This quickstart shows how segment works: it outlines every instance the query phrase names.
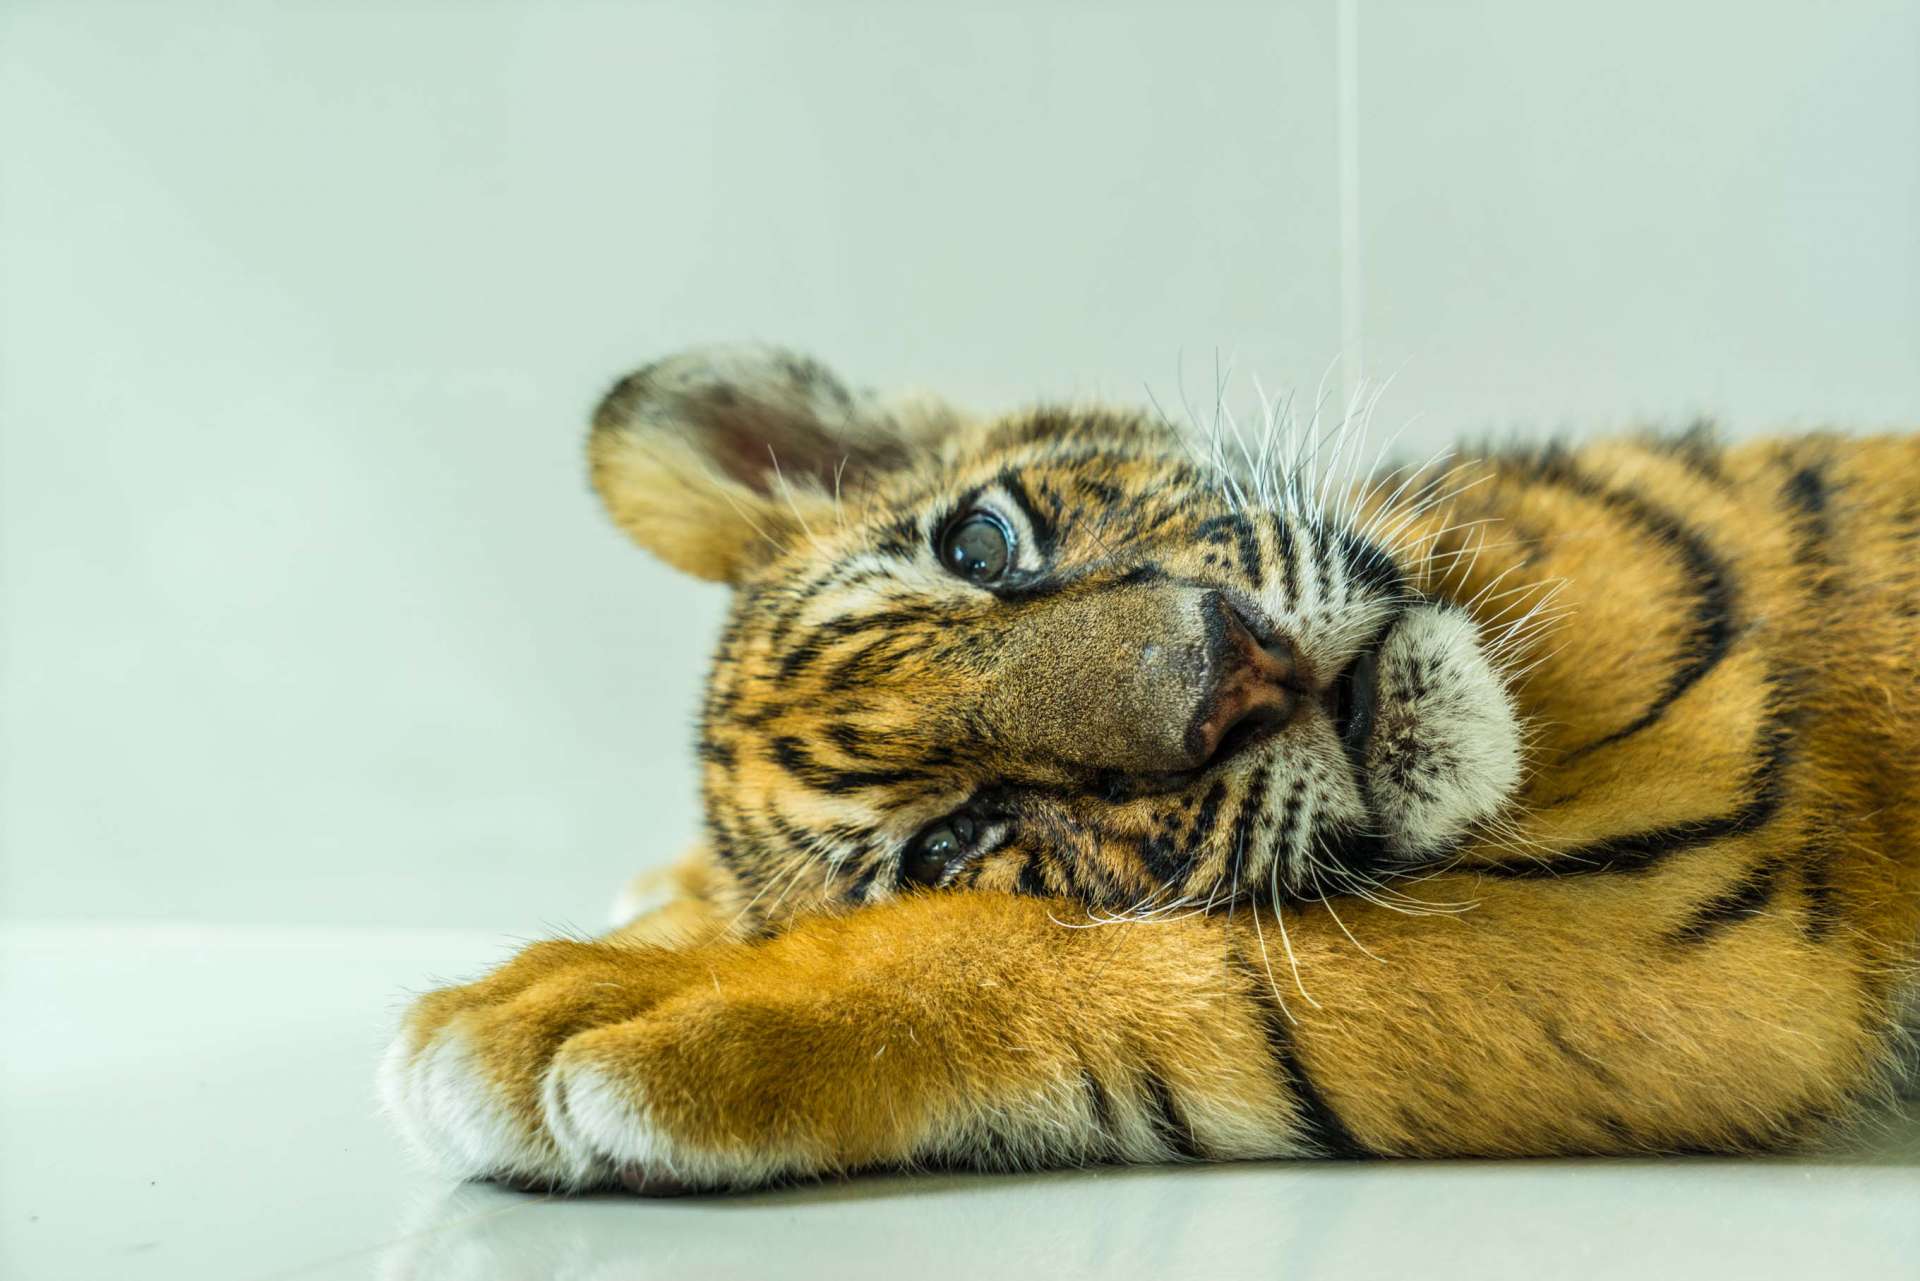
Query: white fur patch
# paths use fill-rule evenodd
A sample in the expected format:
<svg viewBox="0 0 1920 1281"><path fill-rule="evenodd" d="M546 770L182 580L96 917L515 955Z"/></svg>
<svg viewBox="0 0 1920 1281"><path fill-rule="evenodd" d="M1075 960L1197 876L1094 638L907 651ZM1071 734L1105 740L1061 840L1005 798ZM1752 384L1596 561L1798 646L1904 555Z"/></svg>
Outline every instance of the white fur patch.
<svg viewBox="0 0 1920 1281"><path fill-rule="evenodd" d="M457 1017L419 1047L410 1033L401 1033L384 1057L377 1081L384 1108L407 1143L425 1162L458 1179L495 1179L578 1191L621 1183L642 1188L649 1183L695 1187L729 1187L756 1184L801 1168L799 1159L764 1150L734 1155L700 1151L670 1140L650 1118L639 1073L620 1081L567 1055L565 1046L540 1076L538 1116L528 1118L509 1105L500 1084L485 1074Z"/></svg>
<svg viewBox="0 0 1920 1281"><path fill-rule="evenodd" d="M1373 810L1380 815L1395 853L1411 855L1442 848L1462 836L1471 825L1496 815L1519 784L1522 760L1520 727L1504 683L1483 652L1475 625L1465 613L1438 605L1410 610L1389 635L1380 655L1377 720L1365 752L1367 790Z"/></svg>
<svg viewBox="0 0 1920 1281"><path fill-rule="evenodd" d="M429 1163L459 1178L509 1177L569 1187L583 1186L580 1169L537 1128L531 1127L506 1104L499 1087L477 1066L470 1042L456 1019L416 1050L411 1035L404 1032L389 1049L378 1076L383 1106L412 1149Z"/></svg>
<svg viewBox="0 0 1920 1281"><path fill-rule="evenodd" d="M764 1183L807 1167L805 1162L764 1147L729 1153L702 1150L674 1140L653 1120L642 1081L636 1076L618 1080L600 1067L570 1060L563 1051L543 1079L542 1108L547 1127L560 1149L602 1183L617 1180L642 1191L650 1183L693 1188L741 1187Z"/></svg>

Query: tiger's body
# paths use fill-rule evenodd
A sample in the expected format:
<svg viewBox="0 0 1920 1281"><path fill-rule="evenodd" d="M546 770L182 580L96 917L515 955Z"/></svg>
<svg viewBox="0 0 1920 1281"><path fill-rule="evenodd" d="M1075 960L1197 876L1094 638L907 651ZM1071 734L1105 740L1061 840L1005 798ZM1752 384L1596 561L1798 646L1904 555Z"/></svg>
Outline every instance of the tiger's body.
<svg viewBox="0 0 1920 1281"><path fill-rule="evenodd" d="M1470 458L1369 484L1309 486L1290 463L1208 466L1151 419L1092 410L974 424L937 405L881 406L778 352L683 356L622 383L596 420L595 477L617 520L675 565L737 586L702 720L710 841L667 879L672 901L600 941L539 943L489 977L418 1001L382 1074L389 1106L411 1138L457 1173L554 1187L729 1188L868 1167L1048 1165L1258 1157L1500 1155L1762 1150L1830 1136L1881 1097L1895 1072L1920 949L1920 438L1794 437L1722 449L1698 434Z"/></svg>

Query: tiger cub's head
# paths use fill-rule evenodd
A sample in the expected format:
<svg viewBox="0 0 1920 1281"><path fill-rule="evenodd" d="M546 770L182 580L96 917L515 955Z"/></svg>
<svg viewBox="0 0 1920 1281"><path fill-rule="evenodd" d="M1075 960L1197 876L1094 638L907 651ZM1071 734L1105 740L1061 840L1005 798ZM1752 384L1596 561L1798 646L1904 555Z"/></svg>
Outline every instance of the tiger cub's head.
<svg viewBox="0 0 1920 1281"><path fill-rule="evenodd" d="M1038 410L978 423L928 401L890 404L848 389L817 363L775 348L729 347L688 351L626 377L597 409L590 446L593 480L618 524L680 570L733 585L734 600L705 695L700 746L709 834L717 855L762 905L870 901L912 886L973 885L1069 898L1115 913L1334 891L1443 854L1505 805L1519 778L1521 730L1493 654L1469 613L1430 594L1419 562L1396 550L1394 502L1324 501L1291 464L1201 461L1184 434L1155 415L1113 410Z"/></svg>

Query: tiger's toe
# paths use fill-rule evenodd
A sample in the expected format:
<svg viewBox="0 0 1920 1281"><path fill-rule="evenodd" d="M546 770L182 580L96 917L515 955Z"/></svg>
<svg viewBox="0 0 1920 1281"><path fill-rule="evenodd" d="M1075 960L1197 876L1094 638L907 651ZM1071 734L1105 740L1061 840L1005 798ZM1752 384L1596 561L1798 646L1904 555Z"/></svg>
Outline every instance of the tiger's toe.
<svg viewBox="0 0 1920 1281"><path fill-rule="evenodd" d="M380 1076L384 1106L415 1151L437 1168L462 1179L490 1179L517 1186L569 1189L588 1186L594 1174L553 1141L539 1114L515 1103L517 1091L507 1090L486 1066L469 1028L457 1020L439 1029L425 1044L413 1045L414 1038L404 1032L389 1052Z"/></svg>

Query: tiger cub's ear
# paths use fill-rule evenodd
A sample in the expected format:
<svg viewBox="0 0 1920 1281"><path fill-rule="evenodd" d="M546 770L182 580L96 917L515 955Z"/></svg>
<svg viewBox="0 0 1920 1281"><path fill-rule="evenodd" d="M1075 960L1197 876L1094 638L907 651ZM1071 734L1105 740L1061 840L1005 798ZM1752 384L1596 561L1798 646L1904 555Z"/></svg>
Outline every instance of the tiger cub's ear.
<svg viewBox="0 0 1920 1281"><path fill-rule="evenodd" d="M631 373L608 394L595 412L589 450L592 480L613 519L637 542L681 570L703 578L736 583L793 541L834 525L837 494L855 492L878 475L908 465L957 422L952 412L936 404L886 406L867 393L851 391L820 363L779 348L761 345L695 347Z"/></svg>

